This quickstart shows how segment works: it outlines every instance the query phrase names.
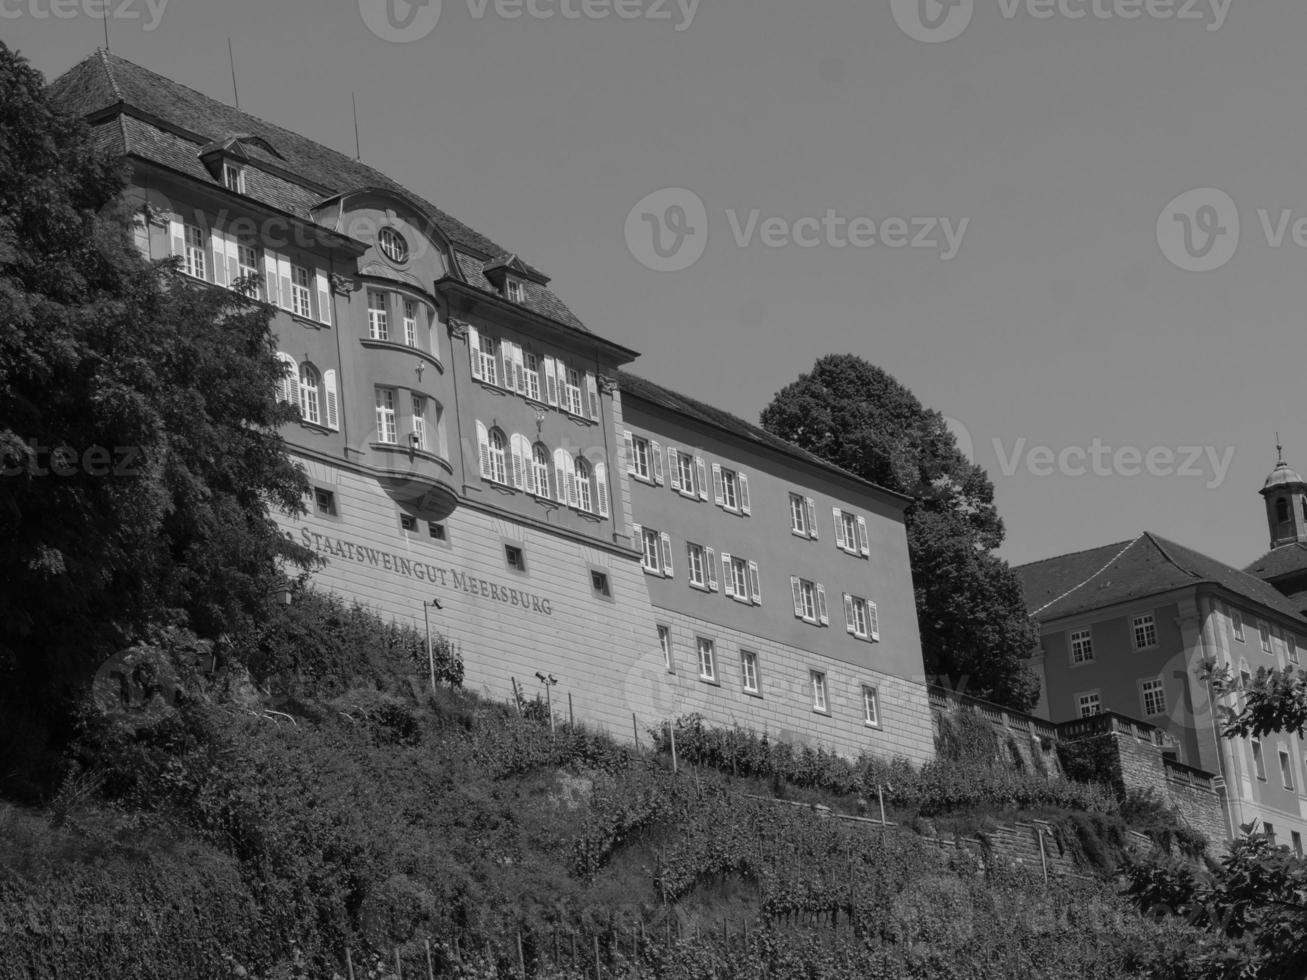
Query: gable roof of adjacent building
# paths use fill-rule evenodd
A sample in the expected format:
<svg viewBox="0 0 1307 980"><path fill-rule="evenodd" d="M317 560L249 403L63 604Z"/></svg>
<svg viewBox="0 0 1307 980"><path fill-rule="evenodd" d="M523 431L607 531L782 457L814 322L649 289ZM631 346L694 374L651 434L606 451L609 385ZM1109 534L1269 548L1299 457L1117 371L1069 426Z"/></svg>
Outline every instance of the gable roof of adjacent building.
<svg viewBox="0 0 1307 980"><path fill-rule="evenodd" d="M1134 539L1027 564L1014 569L1022 584L1028 608L1037 620L1045 622L1186 587L1210 585L1299 622L1305 622L1295 605L1266 581L1147 531Z"/></svg>
<svg viewBox="0 0 1307 980"><path fill-rule="evenodd" d="M51 99L91 121L97 147L120 155L137 157L206 183L218 183L202 162L201 154L216 148L238 146L252 165L286 179L247 185L247 196L305 221L313 222L313 209L329 199L364 188L387 189L410 200L454 245L460 275L471 284L492 292L484 273L512 257L512 253L381 172L349 156L275 124L270 123L102 49L78 63L49 85ZM577 329L587 329L559 297L543 285L549 279L527 265L531 286L524 302L530 309Z"/></svg>
<svg viewBox="0 0 1307 980"><path fill-rule="evenodd" d="M717 429L728 435L739 438L855 483L878 494L902 504L911 503L911 497L869 481L822 458L760 427L723 410L674 391L625 371L618 371L619 385L625 399L628 395L678 415L689 418Z"/></svg>

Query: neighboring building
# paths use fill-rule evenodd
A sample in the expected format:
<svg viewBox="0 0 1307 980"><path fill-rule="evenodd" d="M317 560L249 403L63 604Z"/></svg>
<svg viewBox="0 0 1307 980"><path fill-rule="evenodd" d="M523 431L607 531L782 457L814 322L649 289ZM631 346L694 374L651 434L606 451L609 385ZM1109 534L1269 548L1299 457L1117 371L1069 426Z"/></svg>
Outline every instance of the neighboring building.
<svg viewBox="0 0 1307 980"><path fill-rule="evenodd" d="M1295 664L1307 635L1307 625L1294 603L1260 579L1147 532L1133 540L1017 567L1030 610L1041 626L1042 652L1032 663L1043 684L1037 713L1058 724L1102 712L1115 712L1165 730L1175 738L1178 762L1223 777L1230 833L1254 818L1263 821L1283 843L1298 846L1307 831L1307 781L1302 740L1286 735L1230 740L1218 736L1219 719L1209 687L1201 680L1200 664L1209 659L1229 665L1235 675L1250 678L1259 669Z"/></svg>
<svg viewBox="0 0 1307 980"><path fill-rule="evenodd" d="M130 163L138 246L153 259L180 255L187 275L218 288L246 288L276 311L273 330L289 373L278 395L300 407L301 419L283 432L313 484L308 516L283 526L327 561L316 582L418 626L435 599L434 625L462 646L468 687L508 699L515 680L529 697L542 690L536 674L556 677L555 707L624 735L694 709L716 724L735 723L854 754L867 751L925 761L934 753L903 521L906 499L867 483L720 411L619 372L638 355L587 330L554 293L541 272L375 170L105 52L98 52L52 83L52 95L87 116L98 143Z"/></svg>

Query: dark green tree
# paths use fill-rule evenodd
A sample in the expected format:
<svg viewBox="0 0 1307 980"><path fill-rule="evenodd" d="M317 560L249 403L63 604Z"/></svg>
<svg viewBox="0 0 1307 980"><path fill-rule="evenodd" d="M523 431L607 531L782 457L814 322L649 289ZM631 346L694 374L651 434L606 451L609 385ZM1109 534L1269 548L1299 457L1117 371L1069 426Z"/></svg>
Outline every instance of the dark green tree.
<svg viewBox="0 0 1307 980"><path fill-rule="evenodd" d="M49 720L105 658L155 624L185 625L203 636L240 632L258 620L289 568L306 567L310 555L277 531L270 509L297 512L308 485L287 454L277 428L294 413L272 396L281 369L269 331L269 310L237 293L188 283L171 262L149 266L134 248L121 162L96 152L85 124L48 102L42 77L0 42L0 583L0 698L0 717Z"/></svg>
<svg viewBox="0 0 1307 980"><path fill-rule="evenodd" d="M1023 662L1038 648L1038 629L1027 613L1019 581L1006 563L994 554L1005 534L993 500L993 486L984 470L964 457L940 413L930 410L887 372L854 355L829 355L818 360L811 371L780 391L761 415L762 425L773 433L869 481L914 498L905 517L926 672L937 681L1021 711L1038 701L1038 684Z"/></svg>

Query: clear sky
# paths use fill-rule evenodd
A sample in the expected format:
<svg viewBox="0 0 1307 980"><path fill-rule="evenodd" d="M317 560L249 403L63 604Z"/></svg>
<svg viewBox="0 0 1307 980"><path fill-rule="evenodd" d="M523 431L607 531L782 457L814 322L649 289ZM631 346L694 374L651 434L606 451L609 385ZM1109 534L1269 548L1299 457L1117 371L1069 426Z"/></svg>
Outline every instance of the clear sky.
<svg viewBox="0 0 1307 980"><path fill-rule="evenodd" d="M444 0L436 26L415 41L388 41L378 34L425 32L434 9L394 0L387 21L382 0L150 0L109 0L113 51L220 99L232 99L226 39L234 40L242 108L343 151L353 151L350 92L358 93L364 158L536 265L592 330L641 351L639 373L754 420L773 394L827 352L854 352L881 366L963 428L994 481L1009 537L1002 553L1014 564L1133 537L1145 528L1242 567L1267 545L1259 488L1274 462L1274 431L1281 430L1289 462L1307 470L1307 416L1302 410L1307 224L1305 169L1307 158L1307 9L1249 0L1059 0L921 0L954 39L929 43L914 0L680 0L520 0ZM104 43L93 0L0 0L0 35L51 79ZM704 254L682 271L654 271L648 245L627 244L647 210L667 231L689 224ZM680 192L627 216L646 195L668 187L693 192L706 211L677 224ZM1226 263L1198 273L1171 259L1188 219L1192 253ZM1229 194L1173 215L1168 204L1194 187Z"/></svg>

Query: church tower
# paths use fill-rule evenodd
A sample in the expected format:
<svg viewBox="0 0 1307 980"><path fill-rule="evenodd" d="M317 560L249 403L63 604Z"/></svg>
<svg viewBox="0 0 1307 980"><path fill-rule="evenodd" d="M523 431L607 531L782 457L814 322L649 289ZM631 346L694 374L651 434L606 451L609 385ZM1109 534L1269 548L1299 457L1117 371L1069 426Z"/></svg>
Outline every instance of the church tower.
<svg viewBox="0 0 1307 980"><path fill-rule="evenodd" d="M1260 492L1264 499L1272 549L1295 543L1307 543L1307 482L1283 460L1282 447L1277 445L1277 464L1266 480Z"/></svg>

